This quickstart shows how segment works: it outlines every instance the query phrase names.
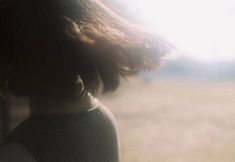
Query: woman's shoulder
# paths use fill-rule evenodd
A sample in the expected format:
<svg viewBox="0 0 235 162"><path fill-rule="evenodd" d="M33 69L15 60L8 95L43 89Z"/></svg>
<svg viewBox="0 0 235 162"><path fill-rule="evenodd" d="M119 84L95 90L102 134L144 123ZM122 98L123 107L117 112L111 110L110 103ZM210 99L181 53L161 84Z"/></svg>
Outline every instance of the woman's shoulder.
<svg viewBox="0 0 235 162"><path fill-rule="evenodd" d="M117 124L113 115L111 111L105 106L97 100L96 99L97 104L92 108L91 109L76 113L54 113L40 114L36 114L31 116L27 119L22 122L10 133L10 137L15 134L34 134L38 132L54 132L58 131L60 132L64 130L68 130L71 132L81 130L90 132L91 131L96 131L97 129L106 130L110 130L106 132L110 132L117 133Z"/></svg>
<svg viewBox="0 0 235 162"><path fill-rule="evenodd" d="M117 124L113 114L106 106L101 103L100 102L98 107L99 108L97 108L99 112L103 115L104 119L108 120L109 121L116 127Z"/></svg>
<svg viewBox="0 0 235 162"><path fill-rule="evenodd" d="M19 143L15 143L11 142L13 143L7 143L1 144L0 149L0 161L3 162L36 162L36 161L27 149Z"/></svg>
<svg viewBox="0 0 235 162"><path fill-rule="evenodd" d="M36 116L32 116L28 119L20 124L8 137L8 141L13 142L17 142L29 149L33 156L37 159L43 158L46 159L55 158L47 154L49 152L58 155L56 162L62 160L59 158L67 157L68 150L73 159L84 161L83 158L88 157L95 161L98 159L101 161L108 161L117 162L119 158L118 149L119 151L119 145L118 134L117 130L116 123L112 114L105 106L99 103L96 107L83 112L68 114L43 114ZM37 156L37 153L40 153L40 156Z"/></svg>

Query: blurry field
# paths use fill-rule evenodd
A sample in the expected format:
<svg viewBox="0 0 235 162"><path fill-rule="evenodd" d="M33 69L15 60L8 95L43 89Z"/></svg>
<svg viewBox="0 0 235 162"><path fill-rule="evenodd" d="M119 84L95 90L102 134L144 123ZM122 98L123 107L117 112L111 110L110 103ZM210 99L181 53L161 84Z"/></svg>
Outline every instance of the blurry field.
<svg viewBox="0 0 235 162"><path fill-rule="evenodd" d="M119 129L121 144L121 156L122 162L235 162L235 83L231 82L189 81L165 81L145 82L137 81L130 84L124 84L118 91L113 94L100 98L105 105L110 108L116 118Z"/></svg>

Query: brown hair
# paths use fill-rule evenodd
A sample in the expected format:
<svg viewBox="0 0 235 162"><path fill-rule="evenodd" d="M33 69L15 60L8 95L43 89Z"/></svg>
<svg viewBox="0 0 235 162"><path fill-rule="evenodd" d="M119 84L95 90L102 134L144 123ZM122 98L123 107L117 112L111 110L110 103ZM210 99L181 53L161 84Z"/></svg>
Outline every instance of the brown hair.
<svg viewBox="0 0 235 162"><path fill-rule="evenodd" d="M110 1L98 0L11 0L1 8L0 15L0 37L1 41L0 54L0 75L7 85L9 90L16 95L25 96L31 96L41 94L66 96L75 90L76 82L79 76L83 82L85 89L94 94L102 84L104 92L115 90L118 87L120 76L124 77L135 74L142 70L153 68L159 63L160 59L168 50L168 44L158 36L149 33L119 15L115 6L111 7Z"/></svg>

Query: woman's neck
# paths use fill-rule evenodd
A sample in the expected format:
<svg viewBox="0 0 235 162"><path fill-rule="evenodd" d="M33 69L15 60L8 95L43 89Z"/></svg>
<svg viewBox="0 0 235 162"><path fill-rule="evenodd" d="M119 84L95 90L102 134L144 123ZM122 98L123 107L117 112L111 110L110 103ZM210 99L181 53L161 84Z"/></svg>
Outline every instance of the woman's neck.
<svg viewBox="0 0 235 162"><path fill-rule="evenodd" d="M58 99L51 99L43 97L44 98L39 97L35 97L29 98L29 102L30 112L31 115L38 114L60 113L78 113L83 111L87 111L94 108L98 106L98 100L93 97L89 94L87 94L82 97L78 99L74 100L67 100L63 101Z"/></svg>

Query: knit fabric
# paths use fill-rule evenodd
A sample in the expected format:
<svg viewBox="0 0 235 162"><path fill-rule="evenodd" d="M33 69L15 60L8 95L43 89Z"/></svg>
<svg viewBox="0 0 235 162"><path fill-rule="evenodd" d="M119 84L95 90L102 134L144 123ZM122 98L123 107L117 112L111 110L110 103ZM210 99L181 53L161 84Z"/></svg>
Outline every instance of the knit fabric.
<svg viewBox="0 0 235 162"><path fill-rule="evenodd" d="M10 134L7 138L6 142L14 142L22 144L38 162L119 162L118 139L115 123L111 113L101 107L90 110L74 114L43 114L31 116L20 124Z"/></svg>
<svg viewBox="0 0 235 162"><path fill-rule="evenodd" d="M18 143L3 143L5 144L1 144L0 149L0 162L36 162L36 160L32 156L27 149L20 144Z"/></svg>

